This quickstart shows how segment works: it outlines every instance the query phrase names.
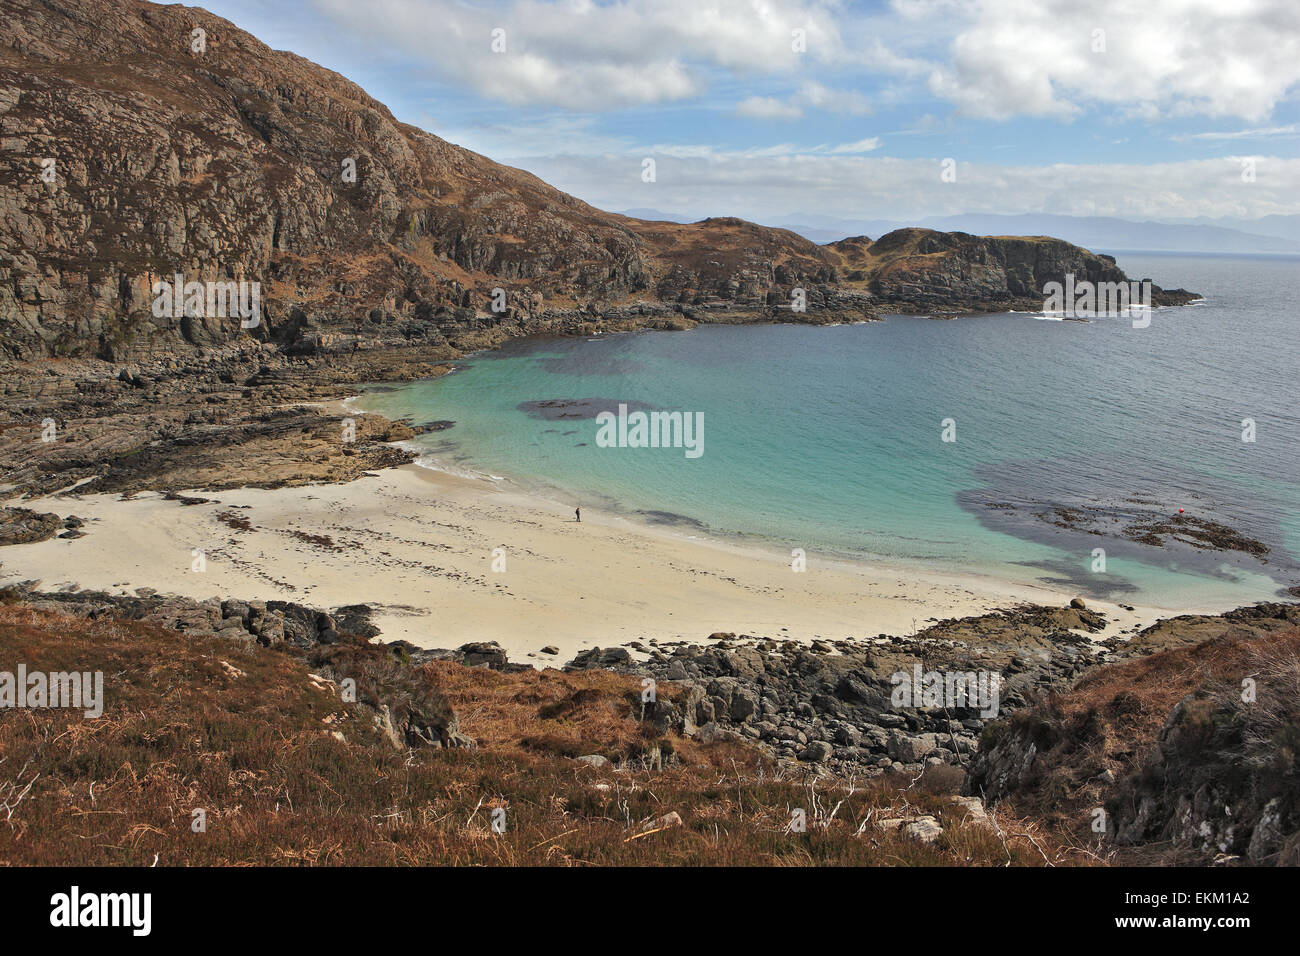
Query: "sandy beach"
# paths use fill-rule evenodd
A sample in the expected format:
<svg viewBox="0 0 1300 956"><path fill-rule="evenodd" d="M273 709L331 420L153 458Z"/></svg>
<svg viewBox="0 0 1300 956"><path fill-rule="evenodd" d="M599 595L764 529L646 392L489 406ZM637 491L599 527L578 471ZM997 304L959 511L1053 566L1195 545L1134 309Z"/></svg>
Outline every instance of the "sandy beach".
<svg viewBox="0 0 1300 956"><path fill-rule="evenodd" d="M324 608L364 602L375 607L384 638L429 647L454 647L470 641L497 640L516 661L565 661L580 649L642 641L703 641L718 630L808 641L911 633L932 618L960 616L1027 601L1060 606L1072 594L946 574L927 574L807 555L807 571L793 572L788 554L706 539L586 509L579 524L568 506L520 493L495 482L454 476L411 465L345 484L196 493L209 501L190 505L148 492L127 500L107 495L62 496L22 503L26 507L85 518L85 536L9 547L2 556L0 583L37 579L46 590L74 586L127 594L143 587L202 599L210 596L290 600ZM1111 616L1110 633L1161 617L1160 609L1138 607L1133 613L1099 601L1091 603Z"/></svg>

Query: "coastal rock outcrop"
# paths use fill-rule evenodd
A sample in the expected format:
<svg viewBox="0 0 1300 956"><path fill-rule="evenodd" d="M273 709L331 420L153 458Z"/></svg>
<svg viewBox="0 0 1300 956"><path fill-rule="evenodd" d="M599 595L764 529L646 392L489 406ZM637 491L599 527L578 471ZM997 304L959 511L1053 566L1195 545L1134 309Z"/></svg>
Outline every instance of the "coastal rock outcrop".
<svg viewBox="0 0 1300 956"><path fill-rule="evenodd" d="M6 369L0 392L0 419L8 419L8 427L0 428L0 480L19 494L43 495L88 479L94 482L81 490L125 492L252 486L265 487L354 480L369 471L411 461L413 453L391 444L415 436L417 427L374 415L329 411L307 403L339 394L347 380L383 379L395 375L430 377L443 371L410 356L383 351L350 361L291 359L271 347L255 345L202 350L198 355L121 367L89 359L39 365L17 364Z"/></svg>
<svg viewBox="0 0 1300 956"><path fill-rule="evenodd" d="M850 286L867 290L879 307L908 312L955 313L966 311L1000 311L1010 309L1042 310L1048 282L1063 282L1069 274L1079 283L1105 284L1130 282L1111 256L1094 253L1053 237L980 237L962 233L944 233L922 228L899 229L873 241L859 236L834 242L825 247L838 256L840 269ZM1184 290L1165 290L1153 285L1151 306L1182 305L1198 297Z"/></svg>
<svg viewBox="0 0 1300 956"><path fill-rule="evenodd" d="M370 609L362 604L336 609L333 614L291 602L210 598L202 600L175 595L162 595L146 587L131 596L91 590L38 591L29 583L7 586L2 593L33 608L90 618L109 614L129 620L138 620L172 630L207 636L220 636L268 646L286 644L299 649L339 643L345 635L364 640L380 633L370 621Z"/></svg>
<svg viewBox="0 0 1300 956"><path fill-rule="evenodd" d="M46 540L54 536L63 526L63 521L57 514L35 512L29 508L0 508L0 546L7 545L32 543Z"/></svg>
<svg viewBox="0 0 1300 956"><path fill-rule="evenodd" d="M1108 643L1093 643L1085 634L1103 629L1105 617L1087 609L1029 607L939 622L910 636L805 644L734 634L712 634L713 644L649 648L648 660L637 660L624 648L594 648L576 655L565 670L609 669L682 685L685 692L670 701L659 697L640 706L661 733L671 730L702 740L751 739L779 760L804 762L873 776L891 770L915 774L932 765L966 766L978 749L981 730L994 715L1023 706L1036 689L1067 684L1110 653ZM910 683L918 669L925 674L997 677L996 690L981 707L915 700L896 706L895 696L903 675Z"/></svg>

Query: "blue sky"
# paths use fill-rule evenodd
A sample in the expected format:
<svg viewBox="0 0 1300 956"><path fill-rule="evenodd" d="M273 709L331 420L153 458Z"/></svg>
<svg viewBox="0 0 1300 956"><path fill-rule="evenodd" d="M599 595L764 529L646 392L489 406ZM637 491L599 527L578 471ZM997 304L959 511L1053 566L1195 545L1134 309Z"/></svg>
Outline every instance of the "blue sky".
<svg viewBox="0 0 1300 956"><path fill-rule="evenodd" d="M793 215L910 219L963 212L1035 212L1132 218L1237 217L1300 213L1300 2L1292 0L908 0L864 4L815 0L563 0L503 0L470 4L435 0L210 0L205 6L278 49L289 49L352 78L405 121L503 162L520 166L604 209L647 207L685 215L729 214L770 221ZM657 163L653 183L641 178L645 158ZM955 162L955 182L941 178L944 160Z"/></svg>

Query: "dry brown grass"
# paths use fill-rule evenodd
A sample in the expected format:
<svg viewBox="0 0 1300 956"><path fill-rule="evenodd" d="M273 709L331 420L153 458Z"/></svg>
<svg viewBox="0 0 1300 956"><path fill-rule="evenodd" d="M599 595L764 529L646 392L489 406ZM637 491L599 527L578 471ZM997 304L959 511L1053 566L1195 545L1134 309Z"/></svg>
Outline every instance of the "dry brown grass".
<svg viewBox="0 0 1300 956"><path fill-rule="evenodd" d="M1081 679L1068 694L1054 696L1054 706L1065 719L1101 720L1108 726L1108 737L1121 742L1124 750L1141 751L1153 745L1171 709L1186 695L1204 687L1230 684L1239 691L1241 679L1255 674L1270 661L1294 661L1300 654L1300 629L1259 636L1230 634L1195 645L1174 649L1095 670Z"/></svg>
<svg viewBox="0 0 1300 956"><path fill-rule="evenodd" d="M459 713L462 731L478 739L477 750L393 750L373 724L373 711L314 684L300 656L114 620L82 621L18 606L0 608L0 670L103 670L106 702L102 718L86 720L78 710L0 710L0 800L14 809L0 812L0 862L23 865L245 865L251 864L662 865L994 865L1086 862L1038 825L1001 815L996 829L973 824L949 797L958 781L937 773L920 781L808 779L781 774L753 748L734 743L703 744L657 734L639 718L637 681L605 672L505 674L447 663L412 670L410 681L431 680ZM946 831L930 846L875 826L879 818L921 814L937 815ZM569 758L590 752L607 756L622 768L594 769ZM791 810L806 810L807 832L790 832ZM506 832L492 832L492 810L506 808ZM207 832L192 832L193 810L207 811ZM664 827L651 822L672 812L683 822ZM658 746L664 769L652 769L650 756Z"/></svg>
<svg viewBox="0 0 1300 956"><path fill-rule="evenodd" d="M1089 841L1090 810L1105 804L1114 787L1102 777L1107 771L1120 780L1149 768L1157 753L1161 732L1176 704L1198 691L1197 713L1240 699L1243 678L1256 677L1260 687L1259 706L1252 707L1247 752L1253 747L1262 762L1283 761L1278 773L1294 766L1300 739L1293 741L1296 693L1300 693L1300 630L1294 629L1269 634L1234 633L1096 669L1079 680L1070 691L1042 695L1033 705L986 729L980 748L987 749L1010 734L1020 734L1035 744L1037 751L1032 772L1008 800L1018 810L1043 821L1063 837L1071 832L1081 844ZM1209 765L1212 753L1192 754L1195 763Z"/></svg>

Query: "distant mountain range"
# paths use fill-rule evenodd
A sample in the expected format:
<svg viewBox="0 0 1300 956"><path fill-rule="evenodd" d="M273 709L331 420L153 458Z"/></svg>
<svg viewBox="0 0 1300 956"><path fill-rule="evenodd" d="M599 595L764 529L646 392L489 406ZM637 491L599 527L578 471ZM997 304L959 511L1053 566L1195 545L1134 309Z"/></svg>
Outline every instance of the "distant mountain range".
<svg viewBox="0 0 1300 956"><path fill-rule="evenodd" d="M1163 222L1149 221L1138 222L1114 217L1084 217L1044 214L966 214L924 218L916 221L852 219L806 214L792 214L763 223L791 230L817 243L830 243L846 237L865 235L876 239L897 229L916 226L947 232L964 232L979 236L1040 235L1053 236L1094 251L1150 251L1255 254L1300 254L1300 215L1272 215L1253 220L1196 218ZM691 222L700 219L643 208L624 212L639 219Z"/></svg>
<svg viewBox="0 0 1300 956"><path fill-rule="evenodd" d="M1171 219L1166 221L1172 223L1181 224L1218 226L1263 236L1283 238L1300 243L1300 214L1294 215L1271 215L1252 220L1236 218L1210 219L1204 216L1192 219Z"/></svg>

